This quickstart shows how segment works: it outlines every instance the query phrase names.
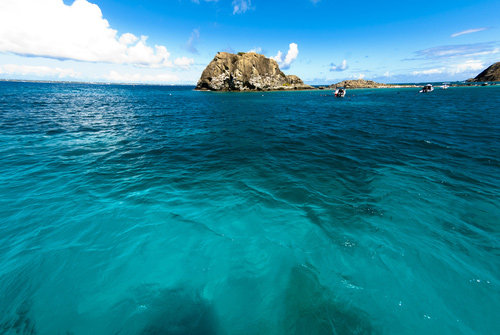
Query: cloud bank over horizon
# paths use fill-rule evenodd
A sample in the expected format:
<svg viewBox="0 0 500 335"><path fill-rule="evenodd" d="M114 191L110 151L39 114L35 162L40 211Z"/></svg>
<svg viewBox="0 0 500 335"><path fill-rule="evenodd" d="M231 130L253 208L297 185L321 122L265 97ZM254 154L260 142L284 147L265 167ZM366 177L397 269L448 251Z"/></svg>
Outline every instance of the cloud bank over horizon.
<svg viewBox="0 0 500 335"><path fill-rule="evenodd" d="M40 77L48 76L52 76L56 77L60 79L67 78L75 79L79 78L83 75L73 69L66 69L58 67L40 66L27 65L7 64L4 65L0 65L0 74L13 75L24 75L22 76L30 75Z"/></svg>

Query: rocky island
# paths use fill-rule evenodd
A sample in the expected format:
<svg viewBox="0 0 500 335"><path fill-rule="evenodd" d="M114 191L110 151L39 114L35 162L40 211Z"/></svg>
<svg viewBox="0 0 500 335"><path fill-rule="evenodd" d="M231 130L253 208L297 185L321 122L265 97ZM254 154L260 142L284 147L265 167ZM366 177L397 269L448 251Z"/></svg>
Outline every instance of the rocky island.
<svg viewBox="0 0 500 335"><path fill-rule="evenodd" d="M379 83L369 80L368 81L363 79L358 79L356 80L347 80L339 82L339 83L328 86L328 89L335 89L339 87L343 87L348 89L363 88L379 88L398 87L398 88L408 86L400 85L395 85Z"/></svg>
<svg viewBox="0 0 500 335"><path fill-rule="evenodd" d="M285 75L280 69L277 62L274 60L253 52L233 54L225 52L219 52L203 71L195 89L198 90L221 91L260 91L283 90L295 90L314 89L314 87L304 84L300 78L294 75Z"/></svg>
<svg viewBox="0 0 500 335"><path fill-rule="evenodd" d="M469 82L493 82L500 81L500 62L497 62L492 65L479 74L474 78L466 80Z"/></svg>

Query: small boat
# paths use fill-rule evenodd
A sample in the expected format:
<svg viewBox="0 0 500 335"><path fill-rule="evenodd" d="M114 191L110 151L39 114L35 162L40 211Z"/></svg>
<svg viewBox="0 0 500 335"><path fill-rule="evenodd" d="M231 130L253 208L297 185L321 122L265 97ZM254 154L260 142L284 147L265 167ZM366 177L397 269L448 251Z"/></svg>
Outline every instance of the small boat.
<svg viewBox="0 0 500 335"><path fill-rule="evenodd" d="M342 98L344 97L346 93L346 89L342 87L338 88L337 88L334 94L335 94L336 97L342 97Z"/></svg>
<svg viewBox="0 0 500 335"><path fill-rule="evenodd" d="M443 88L441 89L445 89L449 88L449 83L443 83L443 85L439 87Z"/></svg>
<svg viewBox="0 0 500 335"><path fill-rule="evenodd" d="M425 93L432 92L434 89L431 84L429 84L425 85L422 89L422 90L418 91L421 93Z"/></svg>

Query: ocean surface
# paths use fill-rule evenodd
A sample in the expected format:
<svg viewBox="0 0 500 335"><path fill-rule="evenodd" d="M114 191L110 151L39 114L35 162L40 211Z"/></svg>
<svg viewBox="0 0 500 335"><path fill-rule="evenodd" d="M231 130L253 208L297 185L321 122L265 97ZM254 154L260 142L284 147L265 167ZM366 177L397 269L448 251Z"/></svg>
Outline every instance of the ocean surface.
<svg viewBox="0 0 500 335"><path fill-rule="evenodd" d="M0 82L0 334L80 335L165 334L173 335L296 334L500 334L500 86L437 89L430 94L417 94L419 88L347 90L346 99L335 98L329 90L290 92L229 93L197 92L191 87L144 86Z"/></svg>

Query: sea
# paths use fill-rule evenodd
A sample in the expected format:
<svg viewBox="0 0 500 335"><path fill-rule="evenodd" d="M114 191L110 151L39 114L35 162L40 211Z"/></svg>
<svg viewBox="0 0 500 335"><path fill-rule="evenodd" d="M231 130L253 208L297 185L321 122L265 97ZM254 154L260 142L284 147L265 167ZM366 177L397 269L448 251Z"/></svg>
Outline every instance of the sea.
<svg viewBox="0 0 500 335"><path fill-rule="evenodd" d="M437 88L428 94L418 94L420 87L348 90L345 98L335 98L332 90L229 93L195 91L193 87L60 83L0 82L0 334L79 335L139 335L396 334L500 334L500 86Z"/></svg>

